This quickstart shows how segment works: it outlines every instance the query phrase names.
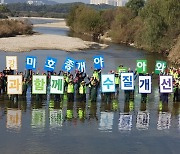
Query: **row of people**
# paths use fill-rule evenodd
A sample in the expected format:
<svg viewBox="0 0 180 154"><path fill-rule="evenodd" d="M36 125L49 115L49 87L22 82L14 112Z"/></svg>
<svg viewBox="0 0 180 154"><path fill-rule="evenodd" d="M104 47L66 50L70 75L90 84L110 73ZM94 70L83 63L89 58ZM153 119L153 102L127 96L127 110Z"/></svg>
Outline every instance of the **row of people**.
<svg viewBox="0 0 180 154"><path fill-rule="evenodd" d="M91 77L89 77L86 73L76 70L74 75L68 72L66 72L60 71L59 73L53 72L44 73L42 74L47 76L47 81L49 86L50 82L50 79L51 75L63 75L64 77L64 92L67 93L68 101L69 102L75 101L74 100L74 98L77 93L79 99L83 102L87 101L86 100L87 88L88 86L89 92L89 97L93 103L94 102L98 99L97 98L98 90L100 86L101 76L101 70L94 70L94 71ZM180 71L174 68L168 68L163 75L172 75L174 80L173 79L174 89L174 95L173 99L174 101L178 101L180 85ZM32 75L37 75L40 73L38 72L36 73L31 70L28 70L24 72L15 73L23 76L23 95L26 95L27 89L32 86ZM0 92L6 92L7 90L6 86L7 80L7 75L10 75L14 74L14 71L5 69L3 72L0 72ZM111 71L108 73L114 73L115 75L115 81L116 93L109 93L103 94L107 100L113 98L116 94L118 97L120 86L120 76L119 72ZM129 100L129 99L133 98L134 94L134 90L130 91L131 90L126 90L124 91L125 95L125 99ZM162 94L160 98L164 101L167 101L168 97L168 95L166 94ZM147 99L147 94L142 94L142 98L145 102ZM55 95L55 100L60 100L60 95ZM134 73L135 77L134 79L136 79L137 75L138 75L136 71ZM133 72L129 68L128 72ZM122 64L119 67L123 68Z"/></svg>

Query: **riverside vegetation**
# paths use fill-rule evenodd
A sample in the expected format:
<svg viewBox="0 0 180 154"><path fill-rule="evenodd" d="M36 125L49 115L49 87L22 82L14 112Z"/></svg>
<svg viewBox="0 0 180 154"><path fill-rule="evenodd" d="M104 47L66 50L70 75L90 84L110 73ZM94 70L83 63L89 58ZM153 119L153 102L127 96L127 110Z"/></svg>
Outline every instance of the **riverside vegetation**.
<svg viewBox="0 0 180 154"><path fill-rule="evenodd" d="M11 12L6 6L2 5L0 5L0 19L1 17L0 24L0 37L9 37L11 36L31 34L33 33L33 29L32 25L25 21L15 20L11 19L13 20L7 19L8 18L7 16L11 14Z"/></svg>
<svg viewBox="0 0 180 154"><path fill-rule="evenodd" d="M99 11L85 5L81 5L73 7L67 18L67 24L74 32L81 33L90 35L93 37L97 38L107 33L111 37L113 42L119 43L134 44L134 46L153 52L158 52L168 56L170 61L176 64L180 64L180 10L180 0L147 0L146 2L143 0L130 0L125 7L119 7L102 11L103 10Z"/></svg>

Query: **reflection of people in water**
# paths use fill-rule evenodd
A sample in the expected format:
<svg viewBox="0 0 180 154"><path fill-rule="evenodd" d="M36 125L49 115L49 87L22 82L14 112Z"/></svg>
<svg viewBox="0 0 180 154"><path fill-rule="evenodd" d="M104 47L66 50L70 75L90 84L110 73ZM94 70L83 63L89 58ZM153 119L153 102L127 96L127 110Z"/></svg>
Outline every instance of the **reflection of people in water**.
<svg viewBox="0 0 180 154"><path fill-rule="evenodd" d="M113 107L113 103L106 102L102 102L101 105L101 111L112 111Z"/></svg>
<svg viewBox="0 0 180 154"><path fill-rule="evenodd" d="M6 103L7 107L8 108L18 108L18 102L9 101Z"/></svg>
<svg viewBox="0 0 180 154"><path fill-rule="evenodd" d="M177 116L180 114L179 107L180 107L180 103L176 102L173 102L172 115Z"/></svg>
<svg viewBox="0 0 180 154"><path fill-rule="evenodd" d="M168 105L168 103L163 103L161 100L159 103L159 111L166 112L170 111L169 110Z"/></svg>
<svg viewBox="0 0 180 154"><path fill-rule="evenodd" d="M148 97L147 93L142 93L141 96L141 102L147 103L147 97Z"/></svg>
<svg viewBox="0 0 180 154"><path fill-rule="evenodd" d="M146 111L146 103L142 101L140 107L140 111Z"/></svg>
<svg viewBox="0 0 180 154"><path fill-rule="evenodd" d="M169 94L167 93L161 93L160 95L160 99L162 102L163 103L168 103L168 98Z"/></svg>
<svg viewBox="0 0 180 154"><path fill-rule="evenodd" d="M178 102L179 100L178 96L179 98L178 94L179 96L179 90L180 92L179 87L179 83L175 83L174 85L173 92L174 90L173 98L173 102Z"/></svg>
<svg viewBox="0 0 180 154"><path fill-rule="evenodd" d="M125 102L129 102L130 98L130 90L124 90L125 98Z"/></svg>
<svg viewBox="0 0 180 154"><path fill-rule="evenodd" d="M73 115L73 107L74 103L72 102L68 102L67 105L66 118L64 119L71 120L74 118Z"/></svg>
<svg viewBox="0 0 180 154"><path fill-rule="evenodd" d="M77 108L77 113L78 117L81 122L84 122L86 118L86 113L85 109L86 107L85 103L77 102L77 106L76 104Z"/></svg>
<svg viewBox="0 0 180 154"><path fill-rule="evenodd" d="M160 130L169 129L170 128L171 118L171 113L164 111L163 112L159 112L159 116L157 125L157 129Z"/></svg>
<svg viewBox="0 0 180 154"><path fill-rule="evenodd" d="M98 103L95 102L91 103L89 111L89 120L92 119L96 119L98 122L97 109L97 104Z"/></svg>
<svg viewBox="0 0 180 154"><path fill-rule="evenodd" d="M124 102L124 111L125 113L129 113L130 112L129 103L130 105L129 101L125 101L127 102Z"/></svg>
<svg viewBox="0 0 180 154"><path fill-rule="evenodd" d="M38 109L42 108L42 102L38 101L33 101L32 104L32 108L34 109Z"/></svg>

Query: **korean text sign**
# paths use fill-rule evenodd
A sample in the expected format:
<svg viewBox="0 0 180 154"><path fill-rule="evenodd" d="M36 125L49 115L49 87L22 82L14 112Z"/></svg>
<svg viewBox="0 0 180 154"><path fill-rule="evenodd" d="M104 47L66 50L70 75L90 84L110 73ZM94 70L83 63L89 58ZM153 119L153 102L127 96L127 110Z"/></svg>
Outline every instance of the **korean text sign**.
<svg viewBox="0 0 180 154"><path fill-rule="evenodd" d="M124 90L134 90L134 74L132 73L121 73L121 89Z"/></svg>
<svg viewBox="0 0 180 154"><path fill-rule="evenodd" d="M7 94L22 94L22 75L8 75L7 78Z"/></svg>
<svg viewBox="0 0 180 154"><path fill-rule="evenodd" d="M136 63L136 68L138 73L147 73L147 60L137 60Z"/></svg>
<svg viewBox="0 0 180 154"><path fill-rule="evenodd" d="M173 80L172 76L160 76L160 80L159 84L160 88L160 93L172 93L173 91Z"/></svg>
<svg viewBox="0 0 180 154"><path fill-rule="evenodd" d="M138 83L139 87L139 93L151 93L152 86L151 81L151 76L139 76L139 85Z"/></svg>
<svg viewBox="0 0 180 154"><path fill-rule="evenodd" d="M57 59L51 57L47 57L46 62L44 68L44 70L52 72L54 71L56 66L57 60Z"/></svg>
<svg viewBox="0 0 180 154"><path fill-rule="evenodd" d="M101 82L102 92L115 92L115 78L114 74L102 74L101 78Z"/></svg>
<svg viewBox="0 0 180 154"><path fill-rule="evenodd" d="M66 58L66 59L63 66L62 65L62 70L64 71L71 72L69 71L73 70L74 66L75 68L75 63L76 61L74 59L70 58Z"/></svg>
<svg viewBox="0 0 180 154"><path fill-rule="evenodd" d="M64 77L62 76L51 76L50 93L53 94L63 94L64 88Z"/></svg>
<svg viewBox="0 0 180 154"><path fill-rule="evenodd" d="M33 75L32 78L32 93L35 94L46 94L46 89L47 81L47 77L44 75Z"/></svg>
<svg viewBox="0 0 180 154"><path fill-rule="evenodd" d="M167 64L166 63L165 61L156 61L155 70L155 74L160 74L160 72L164 72L165 69Z"/></svg>
<svg viewBox="0 0 180 154"><path fill-rule="evenodd" d="M104 56L100 55L92 57L94 58L94 69L100 69L104 68Z"/></svg>
<svg viewBox="0 0 180 154"><path fill-rule="evenodd" d="M6 56L6 65L7 69L10 69L11 67L11 70L17 70L18 69L17 62L17 56Z"/></svg>
<svg viewBox="0 0 180 154"><path fill-rule="evenodd" d="M76 66L76 70L77 69L81 72L86 72L86 64L85 60L77 60L75 66Z"/></svg>
<svg viewBox="0 0 180 154"><path fill-rule="evenodd" d="M26 69L29 69L36 70L36 68L37 58L34 56L27 56L26 59Z"/></svg>

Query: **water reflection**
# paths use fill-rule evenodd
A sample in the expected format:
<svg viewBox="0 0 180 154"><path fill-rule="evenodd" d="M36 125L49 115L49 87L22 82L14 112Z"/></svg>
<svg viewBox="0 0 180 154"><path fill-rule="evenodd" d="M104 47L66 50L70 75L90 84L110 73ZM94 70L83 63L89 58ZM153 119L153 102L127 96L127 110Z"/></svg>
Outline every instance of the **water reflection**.
<svg viewBox="0 0 180 154"><path fill-rule="evenodd" d="M178 118L179 126L179 131L180 129L180 113L179 116L179 120Z"/></svg>
<svg viewBox="0 0 180 154"><path fill-rule="evenodd" d="M159 116L157 125L157 129L159 130L170 129L171 119L171 113L165 112L159 112Z"/></svg>
<svg viewBox="0 0 180 154"><path fill-rule="evenodd" d="M113 121L114 117L114 113L112 112L101 112L100 124L99 125L99 130L105 131L112 132Z"/></svg>
<svg viewBox="0 0 180 154"><path fill-rule="evenodd" d="M102 101L102 97L98 94L97 102L90 102L87 98L86 102L80 102L75 98L75 102L67 102L67 94L59 98L52 95L43 95L42 98L31 94L31 87L28 87L26 97L13 97L9 98L6 94L0 94L0 130L1 136L5 136L1 143L1 153L6 153L7 147L6 143L17 141L19 140L20 146L16 145L19 150L24 150L23 147L28 147L28 150L23 153L59 153L59 146L63 147L61 153L87 153L87 150L91 150L95 147L100 146L96 143L102 143L101 146L110 153L113 145L109 148L110 142L113 143L117 140L118 146L116 147L125 147L122 151L128 150L125 148L133 142L132 149L136 153L146 153L146 150L138 150L147 148L147 145L152 145L155 147L159 147L156 143L168 141L167 143L173 143L170 145L177 145L179 140L180 120L180 102L172 103L172 97L169 98L169 104L165 104L159 101L159 90L157 82L157 79L152 81L153 85L152 94L148 94L148 102L141 102L141 98L136 89L133 94L124 95L124 91L120 90L119 95L116 99ZM101 54L105 54L106 66L103 70L104 73L116 68L121 63L128 67L134 69L136 60L139 59L147 59L150 65L149 66L150 72L153 71L156 59L164 59L161 55L143 52L133 48L111 44L109 48L101 50ZM76 59L85 59L87 63L87 68L93 67L92 58L94 55L99 54L99 50L94 50L87 52L80 52L76 53L72 52L68 52L58 51L51 51L51 56L58 58L59 65L57 67L56 71L59 71L66 56L72 57ZM5 56L14 54L18 56L19 71L24 71L24 59L30 53L23 53L1 52L0 60L2 65L0 67L2 71L5 67ZM42 71L46 57L50 55L50 51L39 50L35 51L32 51L30 55L34 55L38 57L38 68ZM16 130L21 136L18 140L12 131L5 132L4 130ZM84 151L73 151L79 148L79 143L83 143ZM122 142L122 138L125 134L120 132L130 132L130 136L126 135L125 142ZM173 153L178 153L177 148L171 148ZM104 152L95 150L90 153L102 153ZM87 73L91 74L92 69L87 69ZM115 149L114 153L118 153L119 149ZM91 142L95 145L91 149ZM106 144L107 138L111 140ZM145 142L144 146L139 142ZM100 132L105 132L102 136ZM157 153L161 153L161 148ZM71 143L74 138L75 142ZM162 134L162 138L158 137ZM160 130L167 130L165 131L158 131ZM99 147L95 149L100 149ZM149 152L153 153L154 151Z"/></svg>
<svg viewBox="0 0 180 154"><path fill-rule="evenodd" d="M150 114L149 112L145 111L139 111L137 116L137 120L136 127L138 130L147 130L149 128Z"/></svg>
<svg viewBox="0 0 180 154"><path fill-rule="evenodd" d="M46 119L45 114L46 116L45 111L46 113L45 109L32 109L32 114L31 127L34 129L39 129L41 132L45 127Z"/></svg>
<svg viewBox="0 0 180 154"><path fill-rule="evenodd" d="M150 98L148 102L141 101L143 102L139 103L137 102L142 100L140 97L133 97L135 98L128 101L120 96L124 93L121 93L119 98L113 99L110 101L105 101L90 102L87 98L87 102L80 102L76 100L76 98L74 102L68 102L66 96L67 95L62 95L58 101L54 101L55 95L50 95L34 96L27 92L27 96L22 96L16 97L16 95L12 96L8 96L4 93L1 97L0 110L0 120L6 115L6 129L17 129L19 132L23 124L22 120L24 115L27 119L26 114L21 113L26 113L30 111L31 115L31 122L26 121L25 124L29 123L33 131L44 131L46 127L51 130L55 129L59 129L63 130L66 125L63 124L67 122L69 123L77 125L81 123L87 126L85 122L90 122L90 126L93 122L97 122L98 124L97 130L105 132L113 132L115 127L118 126L119 131L131 131L134 126L138 130L148 130L153 128L153 124L151 127L151 118L153 122L156 119L157 130L166 130L172 128L172 129L180 127L180 109L179 102L172 102L170 97L170 103L162 103L160 100L156 107L155 102L152 102ZM126 100L123 105L122 101ZM118 122L116 121L118 116ZM46 100L48 96L48 100Z"/></svg>
<svg viewBox="0 0 180 154"><path fill-rule="evenodd" d="M120 115L118 127L120 131L130 131L132 128L132 115L127 113L121 113Z"/></svg>
<svg viewBox="0 0 180 154"><path fill-rule="evenodd" d="M50 127L51 129L54 128L59 128L63 126L63 117L62 110L60 109L51 109L49 112Z"/></svg>
<svg viewBox="0 0 180 154"><path fill-rule="evenodd" d="M86 106L85 102L77 102L77 114L80 121L84 123L87 117L86 116Z"/></svg>
<svg viewBox="0 0 180 154"><path fill-rule="evenodd" d="M22 111L18 109L7 109L7 119L6 128L11 129L15 129L13 130L19 131L21 127L22 123Z"/></svg>
<svg viewBox="0 0 180 154"><path fill-rule="evenodd" d="M95 119L97 122L99 118L98 119L97 108L97 102L92 102L90 103L89 114L89 118L88 119L90 120Z"/></svg>

